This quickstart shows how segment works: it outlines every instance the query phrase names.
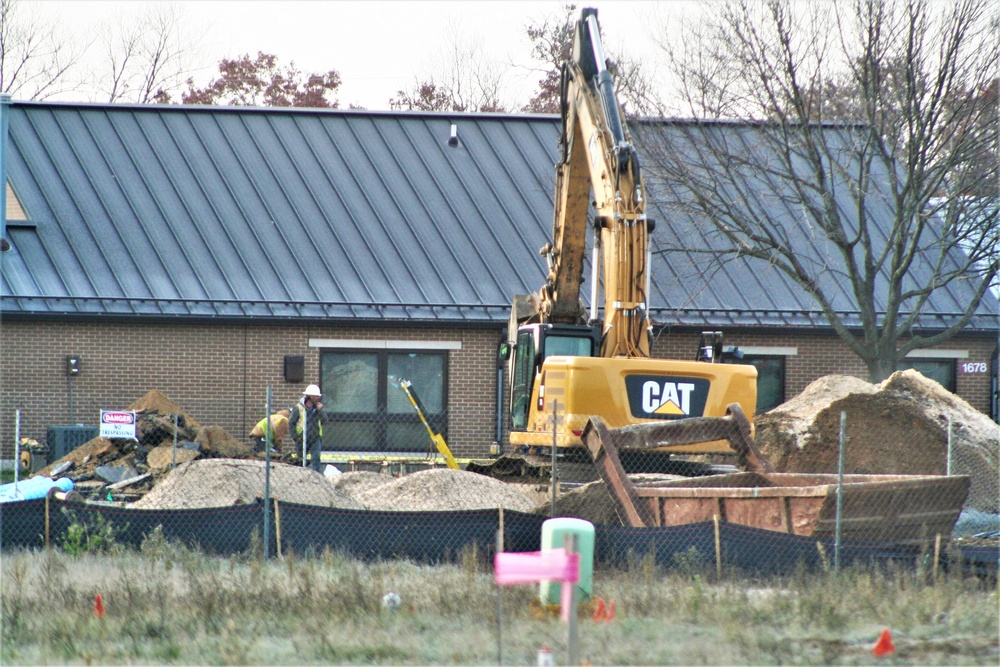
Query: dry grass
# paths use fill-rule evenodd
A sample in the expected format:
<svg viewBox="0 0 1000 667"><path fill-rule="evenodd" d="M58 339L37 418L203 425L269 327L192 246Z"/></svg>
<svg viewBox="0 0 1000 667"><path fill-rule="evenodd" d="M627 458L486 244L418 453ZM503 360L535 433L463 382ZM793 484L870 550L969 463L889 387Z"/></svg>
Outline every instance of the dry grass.
<svg viewBox="0 0 1000 667"><path fill-rule="evenodd" d="M462 554L459 564L432 566L396 561L367 564L329 552L313 558L288 557L263 563L255 558L213 558L165 542L154 534L139 552L71 556L56 550L4 554L2 566L2 664L497 664L502 645L502 664L533 664L543 642L553 646L557 664L567 664L567 627L554 619L538 617L536 586L516 586L501 590L502 613L498 627L498 595L487 559L473 550ZM593 594L616 601L617 619L600 624L581 614L577 655L593 664L875 664L871 649L883 626L891 629L897 650L891 662L909 664L998 664L997 586L955 576L930 584L912 572L851 571L758 581L728 575L716 581L713 573L700 570L694 559L666 572L648 560L638 560L622 571L596 571ZM382 609L381 598L388 591L398 592L403 602L397 611ZM93 610L95 594L101 594L107 614L98 619Z"/></svg>

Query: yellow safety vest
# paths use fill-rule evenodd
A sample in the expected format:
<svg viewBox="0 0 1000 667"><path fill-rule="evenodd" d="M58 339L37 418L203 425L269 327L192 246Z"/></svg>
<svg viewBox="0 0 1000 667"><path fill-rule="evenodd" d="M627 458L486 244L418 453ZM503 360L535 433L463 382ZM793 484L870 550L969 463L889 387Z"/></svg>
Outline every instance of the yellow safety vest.
<svg viewBox="0 0 1000 667"><path fill-rule="evenodd" d="M305 407L301 402L296 405L299 413L299 417L296 423L295 428L297 434L301 436L303 432L303 424L306 418ZM318 434L321 438L323 434L322 423L320 420L318 426Z"/></svg>

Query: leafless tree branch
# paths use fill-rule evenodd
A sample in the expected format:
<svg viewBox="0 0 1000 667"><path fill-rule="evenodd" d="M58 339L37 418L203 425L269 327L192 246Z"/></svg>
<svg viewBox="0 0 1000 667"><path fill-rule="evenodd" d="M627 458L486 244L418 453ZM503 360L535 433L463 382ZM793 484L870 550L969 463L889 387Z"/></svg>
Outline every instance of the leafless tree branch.
<svg viewBox="0 0 1000 667"><path fill-rule="evenodd" d="M763 261L783 272L813 298L841 338L867 363L872 380L884 380L908 351L948 340L971 322L989 286L997 284L1000 217L997 175L997 72L1000 50L995 34L998 13L988 0L961 0L947 5L926 0L840 0L830 3L796 3L785 0L732 0L666 45L686 108L704 121L669 124L663 132L646 132L647 173L652 172L668 205L701 227L706 247L727 257ZM949 322L934 330L917 326L946 288L965 288L969 300ZM843 316L859 312L860 330Z"/></svg>

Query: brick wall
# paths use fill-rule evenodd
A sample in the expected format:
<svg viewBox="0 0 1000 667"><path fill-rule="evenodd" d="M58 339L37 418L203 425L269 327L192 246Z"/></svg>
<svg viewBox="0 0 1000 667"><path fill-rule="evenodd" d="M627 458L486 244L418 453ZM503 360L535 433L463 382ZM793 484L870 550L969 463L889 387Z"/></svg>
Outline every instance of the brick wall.
<svg viewBox="0 0 1000 667"><path fill-rule="evenodd" d="M241 440L264 414L267 385L272 385L274 406L292 405L298 398L303 385L286 383L283 378L284 355L304 355L306 383L319 381L319 349L309 347L309 339L419 340L461 342L461 349L449 351L448 442L457 457L484 456L496 437L496 354L500 333L496 330L346 327L293 324L68 322L31 323L6 320L0 324L0 458L12 457L15 409L22 409L22 436L44 440L48 426L81 423L95 426L99 409L123 409L153 389L161 391L205 425L219 425ZM794 397L812 380L833 372L867 378L865 367L836 336L815 334L783 335L727 332L727 343L742 346L796 346L799 353L786 359L786 398ZM698 341L697 333L672 333L659 336L653 346L654 357L693 359ZM990 376L957 374L957 392L978 409L989 412ZM989 362L997 341L989 338L955 338L939 348L969 350L967 361ZM81 357L82 373L71 381L64 372L67 354Z"/></svg>
<svg viewBox="0 0 1000 667"><path fill-rule="evenodd" d="M836 374L848 375L868 380L867 366L834 334L763 334L739 331L726 332L725 344L741 347L796 347L798 354L786 357L785 395L787 400L795 396L814 380L825 375ZM989 414L990 388L990 375L965 375L959 369L956 373L956 393L977 409ZM659 336L653 345L653 357L693 359L699 340L698 333L670 333ZM990 360L997 347L997 338L959 337L935 347L944 350L967 350L969 356L956 362L984 362L990 369Z"/></svg>
<svg viewBox="0 0 1000 667"><path fill-rule="evenodd" d="M228 324L53 322L43 324L5 320L0 328L0 458L13 457L15 410L21 409L21 435L44 441L48 426L81 423L96 427L99 409L123 409L155 388L166 395L204 425L218 425L242 441L265 411L267 385L273 386L272 406L291 406L299 397L304 384L284 382L284 355L304 355L306 383L319 381L319 349L309 347L309 339L426 340L461 342L461 349L449 351L449 445L457 456L484 456L495 439L495 362L498 331L456 329L446 330L309 326L298 324ZM80 356L82 372L70 381L65 372L66 355Z"/></svg>

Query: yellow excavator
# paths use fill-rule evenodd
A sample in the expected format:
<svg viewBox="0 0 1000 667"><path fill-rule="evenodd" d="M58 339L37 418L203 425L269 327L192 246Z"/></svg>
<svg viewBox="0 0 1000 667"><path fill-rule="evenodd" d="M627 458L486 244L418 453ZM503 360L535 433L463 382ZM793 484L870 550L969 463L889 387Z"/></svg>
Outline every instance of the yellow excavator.
<svg viewBox="0 0 1000 667"><path fill-rule="evenodd" d="M721 362L726 355L719 332L706 332L693 361L650 358L652 324L649 319L650 265L649 236L655 225L646 215L647 197L637 154L614 89L614 79L603 52L596 10L587 8L577 23L571 57L562 67L562 160L557 164L552 241L540 249L548 264L547 282L538 293L514 296L507 340L499 350L510 380L510 454L540 453L584 451L581 437L590 416L598 416L610 428L710 417L725 417L734 403L751 420L755 409L757 372L754 366ZM688 436L671 445L668 439L647 450L670 454L734 453L727 440L692 442ZM580 298L589 226L593 228L593 246L590 309L588 314ZM603 312L597 308L603 286Z"/></svg>

